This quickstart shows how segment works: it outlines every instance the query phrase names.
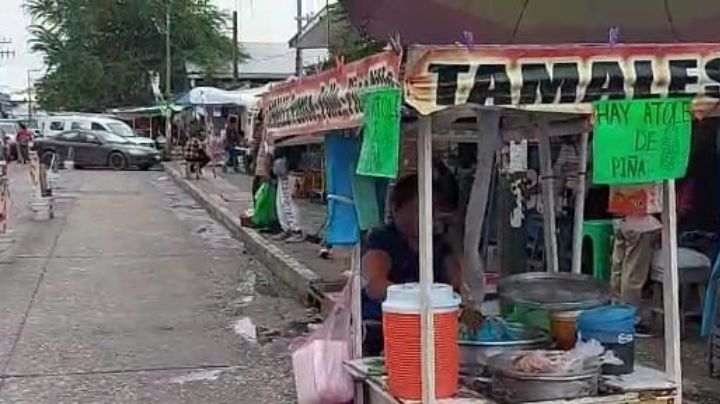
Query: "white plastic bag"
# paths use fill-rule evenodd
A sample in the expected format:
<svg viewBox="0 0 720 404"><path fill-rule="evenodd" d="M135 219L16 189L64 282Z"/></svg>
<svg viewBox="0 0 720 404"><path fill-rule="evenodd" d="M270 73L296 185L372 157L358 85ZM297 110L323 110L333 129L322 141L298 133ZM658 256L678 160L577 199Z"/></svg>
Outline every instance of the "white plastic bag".
<svg viewBox="0 0 720 404"><path fill-rule="evenodd" d="M344 299L337 303L323 324L308 336L294 341L291 346L293 367L298 403L303 404L336 404L350 402L354 396L354 387L352 378L343 367L343 362L350 359L351 345L351 314L348 302L349 293L347 286L343 294Z"/></svg>

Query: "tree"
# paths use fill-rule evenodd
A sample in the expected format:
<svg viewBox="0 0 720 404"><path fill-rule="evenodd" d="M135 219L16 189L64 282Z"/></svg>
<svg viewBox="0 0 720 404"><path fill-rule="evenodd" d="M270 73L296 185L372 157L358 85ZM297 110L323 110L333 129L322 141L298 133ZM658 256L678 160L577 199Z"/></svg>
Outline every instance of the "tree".
<svg viewBox="0 0 720 404"><path fill-rule="evenodd" d="M343 57L346 63L352 62L377 53L383 49L384 44L371 39L365 32L363 27L356 27L351 24L344 9L341 1L328 5L329 43L329 49L330 59L327 63L334 64L335 57Z"/></svg>
<svg viewBox="0 0 720 404"><path fill-rule="evenodd" d="M111 107L148 104L155 101L150 82L151 72L160 72L161 83L165 83L165 64L166 10L170 6L170 24L173 89L186 89L185 62L194 62L211 74L217 66L221 66L232 59L232 40L222 33L227 17L207 0L25 0L26 9L35 22L30 28L32 35L32 49L42 54L48 71L37 84L39 101L44 108L52 110L101 111ZM238 49L243 58L247 57Z"/></svg>

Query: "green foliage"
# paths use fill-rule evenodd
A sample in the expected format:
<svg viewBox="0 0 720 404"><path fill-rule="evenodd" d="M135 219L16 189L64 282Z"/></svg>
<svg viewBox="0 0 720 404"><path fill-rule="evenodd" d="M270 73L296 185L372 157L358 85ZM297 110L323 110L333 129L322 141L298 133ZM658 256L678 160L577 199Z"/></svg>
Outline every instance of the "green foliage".
<svg viewBox="0 0 720 404"><path fill-rule="evenodd" d="M186 81L185 62L194 62L209 72L232 59L232 40L223 34L227 19L209 0L25 0L26 11L33 17L34 25L30 27L33 36L32 49L43 54L48 73L38 84L38 93L41 106L50 110L100 111L112 107L154 103L149 72L153 71L161 74L161 83L165 84L165 61L166 9L170 7L171 29L172 89L184 90Z"/></svg>
<svg viewBox="0 0 720 404"><path fill-rule="evenodd" d="M342 5L340 1L328 6L328 16L330 27L330 58L329 63L333 64L336 57L343 57L346 63L352 62L377 53L383 49L384 44L380 43L369 38L364 31L363 27L356 27L351 24Z"/></svg>

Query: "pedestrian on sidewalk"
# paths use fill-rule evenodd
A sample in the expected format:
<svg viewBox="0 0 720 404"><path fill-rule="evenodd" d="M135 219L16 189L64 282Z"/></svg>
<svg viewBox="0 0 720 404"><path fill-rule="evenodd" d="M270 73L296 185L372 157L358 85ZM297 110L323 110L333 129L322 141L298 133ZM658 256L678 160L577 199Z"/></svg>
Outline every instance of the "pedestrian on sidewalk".
<svg viewBox="0 0 720 404"><path fill-rule="evenodd" d="M282 228L283 232L274 239L283 240L289 242L299 242L304 241L305 237L301 225L299 208L293 199L288 177L289 171L287 158L283 157L279 157L274 160L273 167L273 173L277 179L277 192L276 196L277 200L276 206L278 220Z"/></svg>
<svg viewBox="0 0 720 404"><path fill-rule="evenodd" d="M236 115L231 115L227 120L223 145L227 158L227 160L224 166L223 170L226 171L227 167L231 166L235 172L239 172L237 147L241 146L242 139L244 139L244 133L240 130L238 118Z"/></svg>
<svg viewBox="0 0 720 404"><path fill-rule="evenodd" d="M32 134L23 123L20 123L20 129L17 134L16 140L18 147L18 159L19 163L23 164L27 164L29 161L29 145L33 138Z"/></svg>

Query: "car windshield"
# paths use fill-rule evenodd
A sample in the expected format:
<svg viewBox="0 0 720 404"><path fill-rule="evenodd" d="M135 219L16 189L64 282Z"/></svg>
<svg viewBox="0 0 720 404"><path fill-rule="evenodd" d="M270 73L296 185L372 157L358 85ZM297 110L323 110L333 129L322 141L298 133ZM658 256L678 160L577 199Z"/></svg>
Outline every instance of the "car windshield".
<svg viewBox="0 0 720 404"><path fill-rule="evenodd" d="M111 132L98 132L97 135L101 137L105 142L122 144L129 143L129 141L123 137Z"/></svg>
<svg viewBox="0 0 720 404"><path fill-rule="evenodd" d="M116 123L108 123L107 126L113 133L122 137L135 137L136 135L130 127L124 123L118 122Z"/></svg>

